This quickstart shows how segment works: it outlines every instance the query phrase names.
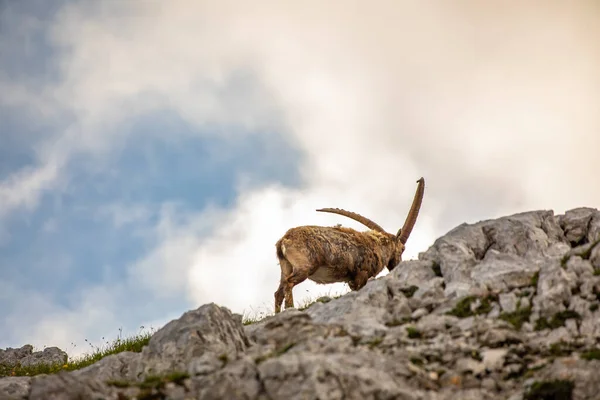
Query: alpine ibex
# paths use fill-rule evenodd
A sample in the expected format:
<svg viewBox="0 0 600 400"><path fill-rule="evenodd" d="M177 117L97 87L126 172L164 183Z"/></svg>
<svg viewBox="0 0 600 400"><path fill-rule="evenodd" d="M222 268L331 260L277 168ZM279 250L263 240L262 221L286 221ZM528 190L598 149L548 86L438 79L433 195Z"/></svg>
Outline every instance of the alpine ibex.
<svg viewBox="0 0 600 400"><path fill-rule="evenodd" d="M276 252L281 270L280 284L275 294L275 313L279 313L285 298L285 309L294 307L292 290L294 286L308 279L320 284L339 282L347 282L351 290L357 290L363 287L371 277L375 277L386 267L391 271L398 265L418 215L424 194L424 179L420 177L411 208L403 226L395 235L387 232L377 224L364 216L338 208L323 208L316 211L339 214L355 220L368 227L369 231L361 232L345 227L300 226L289 229L276 244Z"/></svg>

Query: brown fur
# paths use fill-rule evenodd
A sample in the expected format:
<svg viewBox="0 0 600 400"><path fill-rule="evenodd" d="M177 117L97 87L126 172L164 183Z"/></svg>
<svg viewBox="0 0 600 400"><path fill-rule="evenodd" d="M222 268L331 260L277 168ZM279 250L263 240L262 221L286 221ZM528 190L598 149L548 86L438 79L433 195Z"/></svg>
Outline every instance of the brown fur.
<svg viewBox="0 0 600 400"><path fill-rule="evenodd" d="M339 282L347 282L351 290L357 290L363 287L371 277L376 277L386 266L390 271L401 261L404 245L415 223L423 197L424 181L421 177L417 192L404 226L396 235L385 232L381 227L366 218L354 213L338 209L322 209L317 211L338 213L359 221L373 229L365 232L343 227L302 226L289 229L276 244L276 253L279 260L281 271L280 285L275 293L275 313L279 313L284 299L286 309L294 307L292 288L307 279L320 284Z"/></svg>

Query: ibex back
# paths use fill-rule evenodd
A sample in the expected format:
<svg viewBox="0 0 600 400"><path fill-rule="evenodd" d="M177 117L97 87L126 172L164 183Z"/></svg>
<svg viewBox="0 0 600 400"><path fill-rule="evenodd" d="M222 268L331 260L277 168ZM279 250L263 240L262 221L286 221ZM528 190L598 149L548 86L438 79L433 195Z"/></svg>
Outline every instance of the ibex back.
<svg viewBox="0 0 600 400"><path fill-rule="evenodd" d="M351 218L370 228L366 233L343 227L302 226L289 229L276 244L276 252L281 270L280 284L275 294L275 313L279 313L285 298L285 309L294 307L292 288L307 279L320 284L339 282L347 282L351 290L357 290L363 287L371 277L375 277L386 267L391 271L401 261L406 242L415 224L424 195L424 179L420 177L413 202L403 227L395 234L389 233L370 219L355 213L336 208L323 208L316 211L335 213Z"/></svg>

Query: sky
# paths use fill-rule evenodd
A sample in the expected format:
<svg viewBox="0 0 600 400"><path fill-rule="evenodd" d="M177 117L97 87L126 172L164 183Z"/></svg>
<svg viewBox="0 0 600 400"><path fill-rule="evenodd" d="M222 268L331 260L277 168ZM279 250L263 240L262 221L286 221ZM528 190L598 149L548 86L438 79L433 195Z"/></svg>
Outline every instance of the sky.
<svg viewBox="0 0 600 400"><path fill-rule="evenodd" d="M343 225L362 230L367 229L345 217L315 212L318 207L338 207L361 213L393 233L402 226L421 175L426 179L425 199L403 258L414 259L454 226L529 210L552 209L557 215L580 206L599 207L600 192L596 174L600 167L600 7L597 1L412 2L408 1L204 1L200 0L134 1L0 0L0 347L57 346L74 356L88 350L85 340L94 344L145 328L158 328L187 311L212 301L246 316L271 313L280 274L274 244L289 228L300 225ZM296 305L315 296L349 291L345 284L319 285L307 281L294 288Z"/></svg>

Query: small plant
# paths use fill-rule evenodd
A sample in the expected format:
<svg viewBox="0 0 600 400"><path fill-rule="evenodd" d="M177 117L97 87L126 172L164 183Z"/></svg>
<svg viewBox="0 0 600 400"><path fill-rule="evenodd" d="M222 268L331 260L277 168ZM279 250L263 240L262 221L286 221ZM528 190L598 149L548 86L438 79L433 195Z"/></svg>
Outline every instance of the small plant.
<svg viewBox="0 0 600 400"><path fill-rule="evenodd" d="M411 287L400 289L407 298L411 298L414 294L419 288L416 286L415 285L409 286Z"/></svg>
<svg viewBox="0 0 600 400"><path fill-rule="evenodd" d="M540 370L544 368L547 365L545 364L539 364L541 365L536 365L526 369L525 373L523 375L524 378L530 378L534 376L535 372Z"/></svg>
<svg viewBox="0 0 600 400"><path fill-rule="evenodd" d="M566 319L575 319L580 320L581 316L576 311L570 310L564 310L566 311L557 312L549 321L545 318L541 317L536 322L535 330L538 331L545 329L555 329L565 325Z"/></svg>
<svg viewBox="0 0 600 400"><path fill-rule="evenodd" d="M421 366L424 365L424 360L422 358L418 357L411 357L410 360L411 363L417 366Z"/></svg>
<svg viewBox="0 0 600 400"><path fill-rule="evenodd" d="M266 354L264 354L256 358L255 361L256 364L259 364L268 359L273 357L277 357L283 355L293 347L297 344L295 342L291 342L273 351Z"/></svg>
<svg viewBox="0 0 600 400"><path fill-rule="evenodd" d="M571 400L573 396L574 384L572 381L566 380L560 380L541 381L537 381L533 383L528 391L524 394L523 400Z"/></svg>
<svg viewBox="0 0 600 400"><path fill-rule="evenodd" d="M476 296L467 296L459 301L456 305L451 311L447 312L447 315L451 315L460 318L464 318L475 315L486 314L490 312L492 308L491 301L495 299L493 296L486 296L480 299L481 302L479 306L474 310L471 309L471 304L479 298Z"/></svg>
<svg viewBox="0 0 600 400"><path fill-rule="evenodd" d="M417 328L410 326L406 328L407 333L409 338L414 339L418 339L422 338L422 334Z"/></svg>
<svg viewBox="0 0 600 400"><path fill-rule="evenodd" d="M331 297L327 296L322 296L318 298L317 297L316 302L324 303L327 303L331 301L332 299Z"/></svg>
<svg viewBox="0 0 600 400"><path fill-rule="evenodd" d="M480 362L484 359L483 358L481 355L478 350L472 350L470 353L471 358L477 361L481 361Z"/></svg>
<svg viewBox="0 0 600 400"><path fill-rule="evenodd" d="M581 358L585 360L600 360L600 348L593 348L593 349L586 351L581 354Z"/></svg>
<svg viewBox="0 0 600 400"><path fill-rule="evenodd" d="M598 238L587 247L580 255L581 258L585 259L589 259L590 257L592 252L597 245L600 244L600 238Z"/></svg>
<svg viewBox="0 0 600 400"><path fill-rule="evenodd" d="M562 341L551 344L547 352L548 355L552 357L562 357L570 355L574 351L576 350L576 346L568 342Z"/></svg>
<svg viewBox="0 0 600 400"><path fill-rule="evenodd" d="M476 296L468 296L459 301L456 305L451 311L447 312L448 315L452 315L461 318L465 318L474 314L471 310L471 303L476 300Z"/></svg>
<svg viewBox="0 0 600 400"><path fill-rule="evenodd" d="M523 324L529 320L531 313L531 307L525 307L523 308L519 308L515 311L510 313L504 313L500 314L499 319L506 321L513 325L515 329L520 330Z"/></svg>
<svg viewBox="0 0 600 400"><path fill-rule="evenodd" d="M383 342L383 338L379 337L377 337L367 342L369 348L373 349L372 348L376 347Z"/></svg>
<svg viewBox="0 0 600 400"><path fill-rule="evenodd" d="M530 281L530 286L532 286L537 287L537 286L539 279L539 271L537 271L532 277Z"/></svg>
<svg viewBox="0 0 600 400"><path fill-rule="evenodd" d="M570 258L570 254L567 253L567 254L562 257L560 263L560 265L562 269L566 269L567 268L567 264Z"/></svg>
<svg viewBox="0 0 600 400"><path fill-rule="evenodd" d="M227 353L223 353L219 355L218 358L223 364L224 365L226 365L228 363L229 359Z"/></svg>
<svg viewBox="0 0 600 400"><path fill-rule="evenodd" d="M412 318L410 317L405 317L399 320L397 319L394 319L391 321L385 323L386 326L389 327L393 327L402 325L411 321L412 321Z"/></svg>

